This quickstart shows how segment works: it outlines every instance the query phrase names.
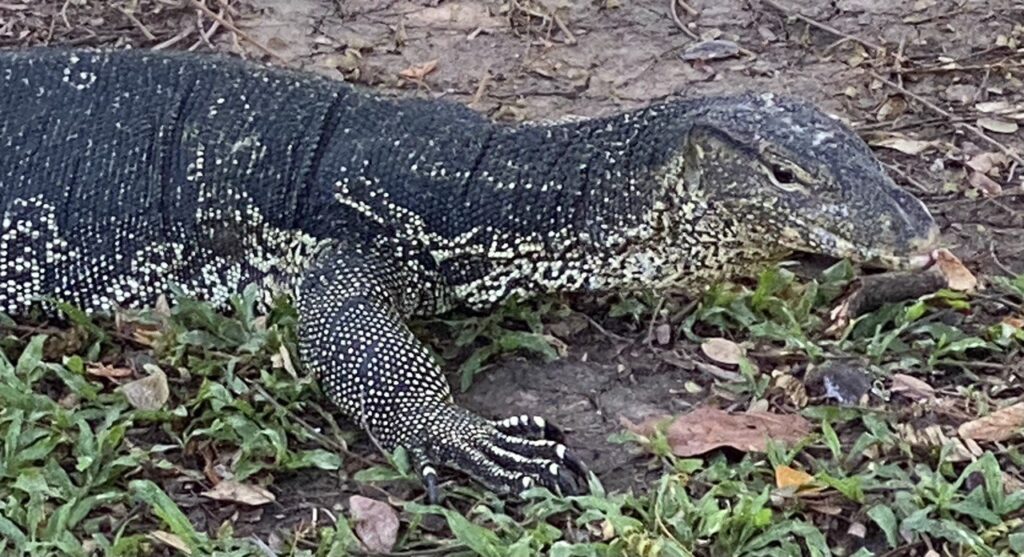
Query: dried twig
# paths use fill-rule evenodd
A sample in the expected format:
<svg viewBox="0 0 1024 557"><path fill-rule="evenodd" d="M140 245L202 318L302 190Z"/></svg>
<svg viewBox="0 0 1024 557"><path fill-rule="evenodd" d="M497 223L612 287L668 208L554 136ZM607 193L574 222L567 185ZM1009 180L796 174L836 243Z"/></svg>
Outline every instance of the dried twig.
<svg viewBox="0 0 1024 557"><path fill-rule="evenodd" d="M957 116L938 106L929 100L882 76L870 70L867 74L906 96L915 100L930 110L948 119L955 128L966 130L988 144L997 148L1017 163L1024 164L1024 160L1014 151L1005 145L989 136L977 126L963 122L956 122Z"/></svg>
<svg viewBox="0 0 1024 557"><path fill-rule="evenodd" d="M178 33L172 37L152 47L151 49L156 51L168 48L187 38L193 32L193 28L189 26L184 28Z"/></svg>
<svg viewBox="0 0 1024 557"><path fill-rule="evenodd" d="M486 94L492 78L490 72L487 72L479 81L469 105L470 106L478 106Z"/></svg>
<svg viewBox="0 0 1024 557"><path fill-rule="evenodd" d="M197 0L188 0L189 4L217 22L243 40L251 44L258 49L275 59L282 64L289 65L289 61L260 42L256 40L232 23L208 8L204 3Z"/></svg>
<svg viewBox="0 0 1024 557"><path fill-rule="evenodd" d="M157 38L134 14L120 6L116 8L132 23L140 30L147 39L152 40L156 40Z"/></svg>
<svg viewBox="0 0 1024 557"><path fill-rule="evenodd" d="M854 35L844 32L832 26L798 12L794 12L777 3L775 0L761 0L762 3L783 14L783 15L797 19L811 26L839 37L856 42L864 46L872 49L879 53L884 52L886 50L883 46Z"/></svg>
<svg viewBox="0 0 1024 557"><path fill-rule="evenodd" d="M680 0L669 0L670 6L670 14L677 27L685 34L693 40L699 40L699 36L684 25L678 14L678 5L683 5L691 16L696 15L694 9Z"/></svg>
<svg viewBox="0 0 1024 557"><path fill-rule="evenodd" d="M187 50L193 51L205 43L212 51L214 48L210 40L215 34L220 27L220 23L218 20L214 20L209 29L204 29L202 14L199 15L196 25L199 32L199 39ZM225 14L224 8L222 7L218 15L223 18Z"/></svg>
<svg viewBox="0 0 1024 557"><path fill-rule="evenodd" d="M573 45L578 43L575 36L554 10L550 10L550 15L555 24L565 36L565 44Z"/></svg>

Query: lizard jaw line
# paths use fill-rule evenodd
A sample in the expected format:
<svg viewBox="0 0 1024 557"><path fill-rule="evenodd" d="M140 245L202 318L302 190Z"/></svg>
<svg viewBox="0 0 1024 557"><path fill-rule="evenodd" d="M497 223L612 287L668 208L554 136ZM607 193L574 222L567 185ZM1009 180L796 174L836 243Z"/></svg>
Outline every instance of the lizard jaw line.
<svg viewBox="0 0 1024 557"><path fill-rule="evenodd" d="M813 227L810 232L817 238L821 247L808 250L807 246L787 246L798 251L808 251L838 258L846 258L856 263L869 265L878 265L889 270L918 270L926 268L934 262L934 245L920 251L904 255L897 255L892 249L882 249L864 246L859 246L844 238L823 228ZM787 236L784 232L784 243Z"/></svg>

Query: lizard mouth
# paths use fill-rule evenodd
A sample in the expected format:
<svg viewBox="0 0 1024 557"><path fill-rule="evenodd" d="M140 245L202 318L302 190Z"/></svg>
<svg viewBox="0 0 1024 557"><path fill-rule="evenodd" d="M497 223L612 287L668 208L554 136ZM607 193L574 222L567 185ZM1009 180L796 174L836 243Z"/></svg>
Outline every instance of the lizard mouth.
<svg viewBox="0 0 1024 557"><path fill-rule="evenodd" d="M856 263L871 267L879 267L890 270L918 270L928 267L934 260L933 253L938 243L938 228L933 226L927 236L907 242L905 248L900 249L890 246L863 246L818 226L812 226L809 231L813 240L813 248L802 242L798 245L794 245L798 235L793 231L784 230L782 234L783 243L794 250L819 254L837 258L847 258Z"/></svg>

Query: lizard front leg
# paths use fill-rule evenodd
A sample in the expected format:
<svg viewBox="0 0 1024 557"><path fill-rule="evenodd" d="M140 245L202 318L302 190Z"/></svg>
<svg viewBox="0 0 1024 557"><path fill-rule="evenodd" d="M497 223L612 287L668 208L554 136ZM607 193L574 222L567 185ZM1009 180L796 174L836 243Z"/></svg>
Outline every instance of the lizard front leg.
<svg viewBox="0 0 1024 557"><path fill-rule="evenodd" d="M402 297L417 294L394 266L387 264L383 256L340 249L324 256L302 281L298 294L300 360L318 377L326 396L388 451L404 446L427 487L431 501L437 498L435 466L446 466L466 473L495 492L514 494L538 484L566 494L579 492L586 483L584 467L561 442L561 433L540 418L525 416L495 421L487 420L453 404L449 386L438 364L403 322Z"/></svg>

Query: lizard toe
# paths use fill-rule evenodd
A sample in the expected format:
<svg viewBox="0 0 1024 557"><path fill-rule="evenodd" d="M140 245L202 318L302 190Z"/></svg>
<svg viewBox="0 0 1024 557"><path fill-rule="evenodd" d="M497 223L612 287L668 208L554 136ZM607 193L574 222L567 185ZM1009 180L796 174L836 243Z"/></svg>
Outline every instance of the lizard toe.
<svg viewBox="0 0 1024 557"><path fill-rule="evenodd" d="M415 438L415 442L405 444L410 455L412 463L422 479L430 502L436 502L439 498L437 467L442 466L465 473L495 493L516 495L535 486L542 486L558 494L569 495L581 493L587 485L586 466L561 443L548 439L535 439L507 433L497 427L495 422L480 418L457 406L448 406L444 408L433 408L431 414L435 419ZM529 425L527 432L544 433L546 422L527 418L514 424L504 420L512 428L521 427L525 420Z"/></svg>
<svg viewBox="0 0 1024 557"><path fill-rule="evenodd" d="M532 439L542 439L560 442L564 442L565 435L559 428L542 417L523 414L518 416L513 416L500 420L495 420L490 423L497 430L508 435L514 435Z"/></svg>

